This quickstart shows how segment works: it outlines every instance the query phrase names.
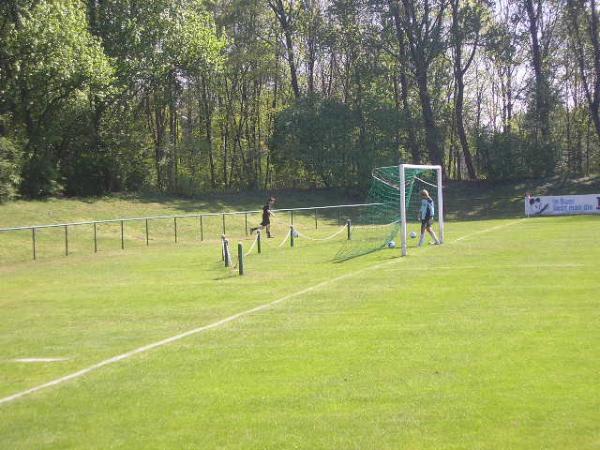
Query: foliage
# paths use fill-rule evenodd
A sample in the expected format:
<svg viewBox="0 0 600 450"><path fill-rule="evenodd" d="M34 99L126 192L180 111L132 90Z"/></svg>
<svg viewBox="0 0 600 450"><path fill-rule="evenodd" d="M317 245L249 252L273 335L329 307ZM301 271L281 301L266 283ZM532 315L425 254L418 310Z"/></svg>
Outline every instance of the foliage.
<svg viewBox="0 0 600 450"><path fill-rule="evenodd" d="M276 119L271 146L275 163L285 166L287 161L293 161L289 168L288 176L294 173L303 174L315 184L322 184L329 187L335 185L349 185L353 182L352 170L357 164L360 150L356 139L358 132L356 114L344 104L330 100L313 97L300 101L280 113Z"/></svg>
<svg viewBox="0 0 600 450"><path fill-rule="evenodd" d="M557 173L590 174L600 170L600 74L596 62L600 40L594 3L539 0L474 1L440 0L267 0L150 0L142 2L133 0L7 0L0 3L0 111L0 136L15 144L19 189L26 196L44 196L60 192L70 195L94 195L122 190L148 189L191 193L209 190L263 189L301 185L358 186L367 183L371 167L401 162L442 163L447 178L508 177Z"/></svg>
<svg viewBox="0 0 600 450"><path fill-rule="evenodd" d="M14 198L20 181L20 174L21 170L20 165L20 152L17 146L12 141L7 138L0 136L0 202L2 202Z"/></svg>

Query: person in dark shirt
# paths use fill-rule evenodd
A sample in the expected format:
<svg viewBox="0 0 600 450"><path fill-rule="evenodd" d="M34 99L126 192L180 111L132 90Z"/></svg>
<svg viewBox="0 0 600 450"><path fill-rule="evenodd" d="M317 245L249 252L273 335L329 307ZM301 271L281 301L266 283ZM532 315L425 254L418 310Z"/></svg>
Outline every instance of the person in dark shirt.
<svg viewBox="0 0 600 450"><path fill-rule="evenodd" d="M252 233L258 230L266 229L268 239L273 237L270 231L270 218L275 215L271 210L275 202L275 197L270 197L267 202L263 207L262 212L262 220L259 226L251 228L250 231Z"/></svg>

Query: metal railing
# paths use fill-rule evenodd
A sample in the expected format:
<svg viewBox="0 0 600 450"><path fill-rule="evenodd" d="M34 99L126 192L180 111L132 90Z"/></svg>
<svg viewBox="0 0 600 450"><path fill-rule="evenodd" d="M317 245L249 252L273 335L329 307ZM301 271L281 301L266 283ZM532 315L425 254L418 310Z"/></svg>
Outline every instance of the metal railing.
<svg viewBox="0 0 600 450"><path fill-rule="evenodd" d="M248 211L227 211L215 213L207 213L164 215L141 217L135 217L101 220L73 222L66 223L34 225L0 228L0 233L31 231L32 259L36 260L38 256L37 239L36 234L38 230L53 228L64 228L64 250L65 256L69 256L69 229L78 226L91 225L93 229L93 245L94 253L98 253L98 225L107 224L120 224L120 243L121 249L125 250L125 223L130 222L145 222L145 242L148 247L150 240L150 222L157 220L173 220L173 234L174 242L178 243L178 219L198 219L200 241L205 241L205 219L211 217L221 217L221 234L227 234L227 216L244 216L245 235L249 235L248 219L249 215L261 213L263 210L250 210ZM289 223L293 226L296 213L308 213L314 216L315 230L319 225L319 211L337 210L337 222L342 223L341 210L347 208L357 208L380 205L382 203L363 203L359 204L350 204L277 209L271 210L276 213L289 212Z"/></svg>

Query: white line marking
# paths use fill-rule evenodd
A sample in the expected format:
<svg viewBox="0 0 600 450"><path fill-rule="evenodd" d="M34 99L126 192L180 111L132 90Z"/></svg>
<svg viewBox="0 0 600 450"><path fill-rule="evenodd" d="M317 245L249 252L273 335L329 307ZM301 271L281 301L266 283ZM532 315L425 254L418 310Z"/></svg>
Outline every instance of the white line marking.
<svg viewBox="0 0 600 450"><path fill-rule="evenodd" d="M4 404L45 389L78 378L103 367L129 358L136 355L177 341L182 339L211 329L216 328L253 313L265 310L290 299L319 289L330 284L373 270L405 260L403 257L396 258L324 281L312 286L290 294L273 301L238 313L213 323L193 329L183 333L146 345L130 351L105 360L83 369L51 381L0 399L0 405ZM522 222L519 220L471 234L476 234L494 230ZM452 242L457 242L467 237L468 235L457 239Z"/></svg>
<svg viewBox="0 0 600 450"><path fill-rule="evenodd" d="M513 225L524 221L528 219L524 218L515 221L504 224L503 224L486 229L474 232L456 239L452 242L458 242L469 238L475 235L476 235L493 231Z"/></svg>
<svg viewBox="0 0 600 450"><path fill-rule="evenodd" d="M12 362L27 363L48 362L59 362L69 360L69 358L49 358L45 357L47 358L20 358L12 360Z"/></svg>
<svg viewBox="0 0 600 450"><path fill-rule="evenodd" d="M587 266L584 264L526 264L504 265L485 265L485 269L504 269L508 270L515 269L535 269L558 268L581 268ZM427 265L428 270L436 271L445 270L481 270L483 266L479 265L453 266L445 266ZM407 267L402 269L405 271L412 271L423 272L423 267Z"/></svg>

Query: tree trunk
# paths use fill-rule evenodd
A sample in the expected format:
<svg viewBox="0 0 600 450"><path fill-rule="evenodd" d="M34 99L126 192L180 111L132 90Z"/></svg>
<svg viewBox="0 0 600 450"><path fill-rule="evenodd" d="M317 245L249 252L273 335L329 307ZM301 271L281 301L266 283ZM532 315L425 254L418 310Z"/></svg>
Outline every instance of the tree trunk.
<svg viewBox="0 0 600 450"><path fill-rule="evenodd" d="M201 77L201 87L202 101L204 113L204 120L205 130L208 148L209 164L211 186L213 190L216 186L216 177L214 155L213 148L212 125L212 108L209 102L209 94L206 80L204 74Z"/></svg>
<svg viewBox="0 0 600 450"><path fill-rule="evenodd" d="M297 75L297 71L295 62L295 58L292 35L292 30L291 17L286 10L282 0L269 0L269 5L275 14L281 26L285 38L287 57L290 72L292 88L296 99L300 98L300 90Z"/></svg>
<svg viewBox="0 0 600 450"><path fill-rule="evenodd" d="M399 49L398 58L397 60L399 69L400 93L402 104L404 119L404 127L406 134L406 146L410 153L414 164L419 164L421 160L419 149L417 144L416 133L414 127L414 123L409 103L409 86L406 67L407 61L407 53L404 32L400 18L400 10L398 0L390 0L390 9L393 16L395 28Z"/></svg>
<svg viewBox="0 0 600 450"><path fill-rule="evenodd" d="M549 93L548 81L543 67L542 54L538 36L539 31L539 16L541 9L538 3L538 12L534 10L533 0L525 0L525 6L529 22L528 27L531 40L531 50L532 62L535 78L535 97L536 119L539 130L542 145L546 147L550 142L549 109L548 99Z"/></svg>
<svg viewBox="0 0 600 450"><path fill-rule="evenodd" d="M454 68L455 90L454 101L455 111L456 127L469 177L471 180L476 179L476 174L464 125L464 117L463 113L464 101L464 75L471 63L475 50L474 46L473 53L463 69L462 52L463 48L463 32L462 28L459 24L459 0L451 0L452 18L452 30L454 49L453 55L454 57Z"/></svg>

